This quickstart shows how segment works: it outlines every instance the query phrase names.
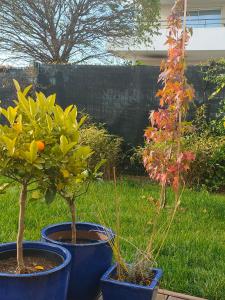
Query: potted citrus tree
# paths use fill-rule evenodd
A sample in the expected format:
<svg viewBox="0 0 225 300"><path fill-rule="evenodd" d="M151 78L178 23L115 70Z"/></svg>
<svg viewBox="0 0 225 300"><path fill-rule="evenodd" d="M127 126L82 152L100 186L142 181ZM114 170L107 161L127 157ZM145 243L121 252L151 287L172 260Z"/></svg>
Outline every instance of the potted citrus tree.
<svg viewBox="0 0 225 300"><path fill-rule="evenodd" d="M169 48L167 61L162 63L162 72L159 79L163 86L158 92L156 96L160 98L160 108L150 114L150 126L146 129L145 134L146 143L143 152L143 160L145 168L151 179L159 183L161 190L159 200L150 202L155 206L155 213L152 223L152 233L145 252L140 259L140 252L138 260L131 265L126 264L123 260L118 242L115 242L114 250L117 263L104 274L101 280L102 291L104 300L122 300L126 299L133 300L143 300L156 299L159 280L162 275L162 270L153 267L163 246L180 203L184 185L184 180L183 175L189 168L190 163L195 159L194 153L186 151L183 145L183 137L185 133L190 130L191 125L184 120L190 103L193 99L194 95L194 90L187 82L185 75L185 47L191 35L191 30L187 29L185 25L187 6L187 0L177 0L168 19L168 25L169 33L166 43ZM173 208L170 214L163 237L156 247L152 244L157 240L158 224L162 214L165 224L164 197L166 186L172 186L174 193ZM182 29L181 11L184 12L184 24Z"/></svg>
<svg viewBox="0 0 225 300"><path fill-rule="evenodd" d="M40 189L45 167L48 163L49 159L48 152L54 145L54 141L51 134L48 129L48 121L51 117L51 111L54 106L55 96L47 98L41 93L36 93L36 100L28 96L31 86L27 87L24 91L21 90L18 82L14 81L17 89L17 99L14 106L10 106L6 109L0 108L1 117L3 122L0 126L0 174L10 179L10 181L20 185L18 229L17 243L0 244L0 294L2 299L6 300L19 299L17 300L32 299L54 299L59 300L66 299L69 280L71 256L68 250L61 247L40 242L24 242L25 216L26 205L29 194L33 194L34 198Z"/></svg>
<svg viewBox="0 0 225 300"><path fill-rule="evenodd" d="M65 201L70 212L71 218L70 222L50 225L42 230L42 240L53 244L60 245L68 249L72 256L72 262L71 275L68 295L68 299L75 300L79 300L83 299L90 300L95 299L99 291L100 279L102 275L108 268L111 264L112 258L112 250L109 244L113 238L112 231L97 224L87 223L80 223L76 221L76 203L78 199L82 194L87 192L90 182L98 178L102 175L100 169L105 161L101 161L90 170L89 164L89 160L94 151L87 145L80 143L79 135L81 126L85 120L85 116L77 123L77 110L75 106L70 106L64 111L56 105L54 113L60 121L56 120L56 123L51 123L52 134L59 143L52 151L52 155L47 168L45 170L45 176L49 179L43 180L42 191L45 196L47 203L53 201L56 194L60 195Z"/></svg>

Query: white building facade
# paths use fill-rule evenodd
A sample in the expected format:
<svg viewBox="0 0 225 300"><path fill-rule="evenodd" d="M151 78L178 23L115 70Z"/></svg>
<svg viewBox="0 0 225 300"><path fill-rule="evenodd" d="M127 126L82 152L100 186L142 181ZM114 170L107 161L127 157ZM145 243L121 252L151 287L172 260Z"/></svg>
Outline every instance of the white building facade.
<svg viewBox="0 0 225 300"><path fill-rule="evenodd" d="M187 48L187 61L189 65L193 65L203 63L210 59L217 59L225 56L225 0L188 0L188 10L187 25L193 28L193 34ZM168 30L166 28L166 21L171 11L171 9L174 3L174 0L161 0L161 25L160 34L152 38L152 45L138 44L138 45L130 41L121 46L115 47L115 43L113 46L109 46L109 51L115 55L132 61L134 64L140 60L143 64L156 66L160 65L162 59L166 57L167 53L167 49L165 43Z"/></svg>

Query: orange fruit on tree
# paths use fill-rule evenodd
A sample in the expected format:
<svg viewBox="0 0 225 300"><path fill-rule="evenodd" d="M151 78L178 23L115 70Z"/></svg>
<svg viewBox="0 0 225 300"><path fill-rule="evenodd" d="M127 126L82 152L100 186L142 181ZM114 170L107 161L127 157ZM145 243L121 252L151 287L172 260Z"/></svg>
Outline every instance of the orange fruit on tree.
<svg viewBox="0 0 225 300"><path fill-rule="evenodd" d="M43 151L45 148L45 143L42 141L37 141L36 144L37 142L37 146L39 151Z"/></svg>

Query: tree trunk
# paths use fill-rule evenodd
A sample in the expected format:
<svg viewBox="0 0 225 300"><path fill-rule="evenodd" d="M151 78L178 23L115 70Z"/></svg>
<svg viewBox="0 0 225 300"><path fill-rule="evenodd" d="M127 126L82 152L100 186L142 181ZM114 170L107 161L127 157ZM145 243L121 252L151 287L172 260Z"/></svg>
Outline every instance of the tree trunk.
<svg viewBox="0 0 225 300"><path fill-rule="evenodd" d="M75 206L75 202L73 200L69 200L68 202L70 209L72 222L71 226L71 230L72 236L71 240L73 244L76 244L77 239L76 232L76 217Z"/></svg>
<svg viewBox="0 0 225 300"><path fill-rule="evenodd" d="M24 273L25 271L24 259L23 254L23 250L24 230L24 225L25 213L27 194L27 185L26 183L22 185L20 195L19 203L20 207L19 218L18 230L17 241L17 267L16 272L19 274Z"/></svg>

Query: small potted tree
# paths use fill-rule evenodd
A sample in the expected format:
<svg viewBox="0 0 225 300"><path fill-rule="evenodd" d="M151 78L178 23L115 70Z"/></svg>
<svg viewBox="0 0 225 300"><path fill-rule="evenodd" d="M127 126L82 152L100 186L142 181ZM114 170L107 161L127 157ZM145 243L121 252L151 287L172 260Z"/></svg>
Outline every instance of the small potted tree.
<svg viewBox="0 0 225 300"><path fill-rule="evenodd" d="M0 174L20 185L19 208L20 206L18 225L17 243L0 244L0 294L2 299L7 300L41 299L43 300L52 299L59 300L66 299L69 280L71 255L68 250L58 246L39 242L24 242L25 212L28 195L32 189L34 197L40 189L41 183L43 176L43 170L49 161L48 151L54 144L51 133L48 130L48 119L51 118L51 111L54 106L55 97L52 96L46 99L43 94L37 93L35 100L27 96L31 86L27 87L23 92L18 84L15 80L18 98L15 102L15 107L10 106L6 109L0 108L1 116L4 117L4 125L0 124Z"/></svg>
<svg viewBox="0 0 225 300"><path fill-rule="evenodd" d="M195 156L192 152L187 152L183 147L182 138L186 131L190 131L190 124L184 121L190 102L193 100L194 94L193 88L188 84L185 75L185 47L190 37L191 32L185 25L187 6L187 0L177 0L168 21L169 34L166 43L169 46L167 62L162 63L162 72L158 80L164 84L157 94L160 99L160 109L151 113L150 118L151 126L145 130L146 143L143 153L143 159L144 165L151 179L157 181L160 185L161 191L159 200L155 202L156 206L155 213L152 223L152 233L145 254L136 262L131 265L126 264L122 258L117 241L115 244L114 251L116 255L117 265L115 265L105 273L101 280L102 291L104 300L122 300L126 299L133 300L143 300L156 299L158 286L162 271L153 267L167 236L176 212L179 207L184 186L184 182L183 175L189 168L190 163L194 160ZM158 246L154 249L153 244L159 231L157 225L161 214L165 219L165 212L162 213L164 205L165 186L172 186L174 193L174 199L172 213L168 219L168 223L164 229L165 234ZM182 31L181 11L184 12L184 27Z"/></svg>
<svg viewBox="0 0 225 300"><path fill-rule="evenodd" d="M91 170L88 165L89 159L93 153L90 147L79 142L79 131L81 126L85 120L85 117L77 124L77 109L71 106L65 111L56 107L57 115L61 122L61 127L54 131L55 139L61 141L52 151L52 156L49 162L48 168L45 169L45 175L48 179L42 181L48 183L43 185L43 191L47 202L52 202L57 192L65 201L71 214L71 222L50 225L42 230L42 240L53 244L60 245L68 249L72 256L72 262L71 275L68 295L68 299L73 300L80 300L82 299L91 300L95 299L99 291L100 279L103 273L108 269L111 264L112 258L112 250L110 246L113 236L112 231L96 224L76 222L76 201L82 194L87 192L90 182L102 175L99 170L105 161L101 161ZM57 124L52 123L52 128L57 128Z"/></svg>

